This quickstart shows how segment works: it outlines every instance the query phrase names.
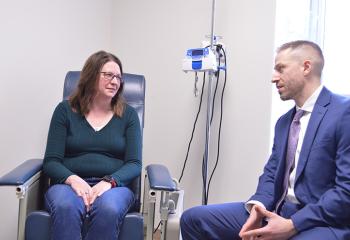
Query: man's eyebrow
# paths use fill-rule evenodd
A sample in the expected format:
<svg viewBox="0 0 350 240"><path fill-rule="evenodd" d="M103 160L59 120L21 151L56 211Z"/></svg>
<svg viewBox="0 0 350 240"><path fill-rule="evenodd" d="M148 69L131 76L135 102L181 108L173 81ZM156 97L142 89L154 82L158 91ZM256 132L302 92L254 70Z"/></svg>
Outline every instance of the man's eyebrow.
<svg viewBox="0 0 350 240"><path fill-rule="evenodd" d="M280 68L284 67L284 64L280 63L277 63L274 67L275 70L282 69Z"/></svg>

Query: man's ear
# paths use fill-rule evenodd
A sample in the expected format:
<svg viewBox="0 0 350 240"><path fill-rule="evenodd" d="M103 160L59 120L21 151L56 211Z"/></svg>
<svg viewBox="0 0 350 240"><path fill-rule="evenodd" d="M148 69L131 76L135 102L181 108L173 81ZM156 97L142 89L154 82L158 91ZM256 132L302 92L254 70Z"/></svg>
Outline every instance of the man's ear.
<svg viewBox="0 0 350 240"><path fill-rule="evenodd" d="M310 60L305 60L303 65L304 71L304 75L308 75L310 74L312 69L312 65Z"/></svg>

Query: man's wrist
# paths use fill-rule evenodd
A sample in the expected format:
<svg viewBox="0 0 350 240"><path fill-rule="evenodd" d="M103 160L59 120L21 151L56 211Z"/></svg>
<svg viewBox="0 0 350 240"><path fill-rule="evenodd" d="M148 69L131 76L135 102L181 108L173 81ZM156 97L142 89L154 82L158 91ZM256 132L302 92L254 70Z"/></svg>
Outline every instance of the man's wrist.
<svg viewBox="0 0 350 240"><path fill-rule="evenodd" d="M256 200L249 200L249 201L245 203L245 208L250 215L251 210L254 205L257 205L265 209L266 209L266 208L263 203L260 202Z"/></svg>
<svg viewBox="0 0 350 240"><path fill-rule="evenodd" d="M287 219L287 223L288 221L290 232L289 230L290 234L290 237L295 235L295 233L296 235L298 231L296 229L292 220L291 219Z"/></svg>

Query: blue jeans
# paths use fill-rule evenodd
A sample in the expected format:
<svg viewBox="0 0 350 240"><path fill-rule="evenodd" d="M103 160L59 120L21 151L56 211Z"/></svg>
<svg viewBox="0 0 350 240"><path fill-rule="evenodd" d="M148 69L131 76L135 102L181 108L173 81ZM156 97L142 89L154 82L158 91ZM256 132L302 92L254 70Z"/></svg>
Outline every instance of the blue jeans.
<svg viewBox="0 0 350 240"><path fill-rule="evenodd" d="M51 216L51 240L77 240L81 239L90 240L113 240L117 239L123 219L134 202L134 196L131 190L126 187L119 187L113 188L107 191L95 200L88 214L87 212L82 198L78 196L70 186L65 184L57 184L52 186L51 186L45 195L45 205Z"/></svg>

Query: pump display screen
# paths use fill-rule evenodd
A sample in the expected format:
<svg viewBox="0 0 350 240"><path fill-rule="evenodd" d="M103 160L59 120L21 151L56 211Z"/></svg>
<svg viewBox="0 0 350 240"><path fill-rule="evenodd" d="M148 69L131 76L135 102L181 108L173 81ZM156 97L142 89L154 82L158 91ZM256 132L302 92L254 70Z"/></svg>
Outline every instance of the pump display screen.
<svg viewBox="0 0 350 240"><path fill-rule="evenodd" d="M203 56L203 49L194 49L196 50L192 50L192 56Z"/></svg>

